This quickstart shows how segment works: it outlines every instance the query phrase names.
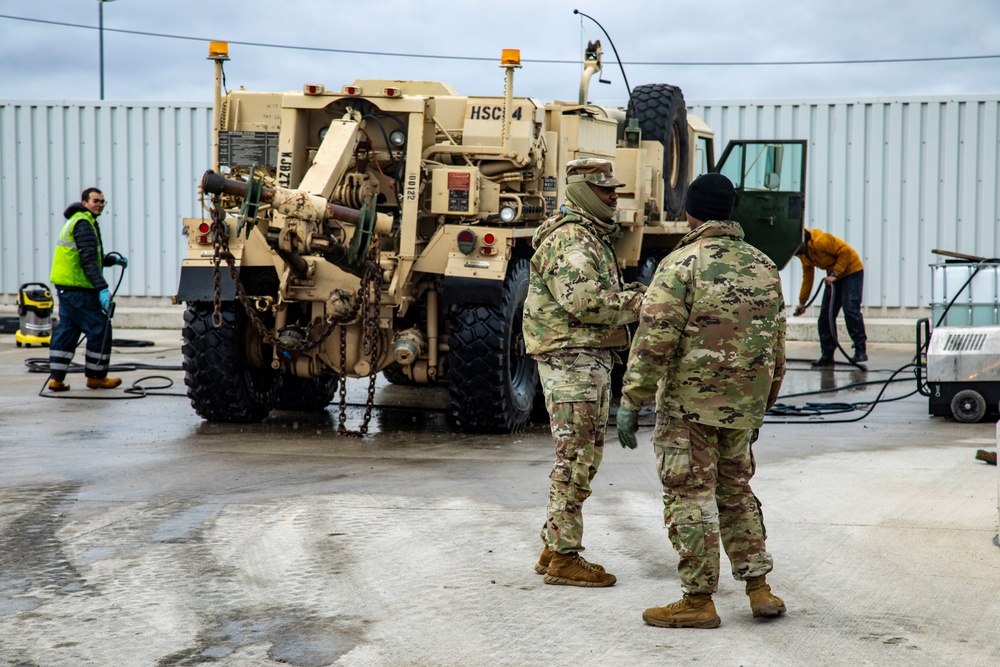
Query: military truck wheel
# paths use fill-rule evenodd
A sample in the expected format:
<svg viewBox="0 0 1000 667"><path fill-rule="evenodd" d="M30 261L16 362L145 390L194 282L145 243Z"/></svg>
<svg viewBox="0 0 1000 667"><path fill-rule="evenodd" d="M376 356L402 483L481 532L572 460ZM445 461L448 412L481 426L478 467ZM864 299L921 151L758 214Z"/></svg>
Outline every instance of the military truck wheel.
<svg viewBox="0 0 1000 667"><path fill-rule="evenodd" d="M634 88L632 92L633 104L627 113L627 118L638 118L643 140L659 140L664 146L663 176L664 180L664 206L667 220L676 220L682 218L685 192L690 180L689 167L689 149L685 102L680 88L665 84L644 84Z"/></svg>
<svg viewBox="0 0 1000 667"><path fill-rule="evenodd" d="M460 428L472 432L513 432L522 429L531 413L538 384L538 373L535 361L526 353L522 329L523 306L528 288L529 263L524 259L511 260L503 287L501 303L497 305L475 304L456 304L451 314L448 358L451 402L453 417Z"/></svg>
<svg viewBox="0 0 1000 667"><path fill-rule="evenodd" d="M979 421L985 416L986 410L986 402L983 396L979 392L969 389L957 392L951 402L951 410L953 415L956 420L967 423L974 423Z"/></svg>
<svg viewBox="0 0 1000 667"><path fill-rule="evenodd" d="M404 386L411 386L417 384L406 375L400 366L396 365L392 365L382 370L383 377L392 384Z"/></svg>
<svg viewBox="0 0 1000 667"><path fill-rule="evenodd" d="M272 402L273 409L288 411L309 412L322 412L333 400L339 387L339 376L334 373L325 373L317 377L303 378L286 373L280 376L280 380L277 384Z"/></svg>
<svg viewBox="0 0 1000 667"><path fill-rule="evenodd" d="M276 378L272 371L255 369L248 366L245 360L246 316L241 305L230 302L222 304L222 327L216 329L212 324L213 303L190 303L184 315L182 352L187 394L197 414L207 421L237 422L248 423L261 421L268 416Z"/></svg>
<svg viewBox="0 0 1000 667"><path fill-rule="evenodd" d="M665 250L656 252L646 257L642 260L637 273L637 280L648 287L651 283L659 264L670 252Z"/></svg>

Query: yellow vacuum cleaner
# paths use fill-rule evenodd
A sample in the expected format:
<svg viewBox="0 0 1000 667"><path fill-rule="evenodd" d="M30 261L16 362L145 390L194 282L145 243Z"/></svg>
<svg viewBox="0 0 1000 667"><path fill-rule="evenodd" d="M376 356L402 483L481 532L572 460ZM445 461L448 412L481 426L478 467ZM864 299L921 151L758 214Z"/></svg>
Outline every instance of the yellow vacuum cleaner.
<svg viewBox="0 0 1000 667"><path fill-rule="evenodd" d="M27 283L20 286L18 294L18 314L20 318L20 327L15 334L16 346L21 347L23 343L29 347L33 344L48 346L50 342L52 333L52 323L53 299L51 291L48 286L42 283Z"/></svg>

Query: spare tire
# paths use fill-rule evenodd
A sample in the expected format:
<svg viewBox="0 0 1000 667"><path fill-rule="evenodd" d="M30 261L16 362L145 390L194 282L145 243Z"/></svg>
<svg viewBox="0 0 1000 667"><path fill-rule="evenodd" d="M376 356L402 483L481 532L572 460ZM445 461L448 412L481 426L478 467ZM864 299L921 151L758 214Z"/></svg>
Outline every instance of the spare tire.
<svg viewBox="0 0 1000 667"><path fill-rule="evenodd" d="M663 167L665 220L678 220L683 218L685 193L690 180L688 131L684 98L681 88L666 84L644 84L633 89L631 105L625 118L638 118L643 140L656 140L662 142L664 149Z"/></svg>

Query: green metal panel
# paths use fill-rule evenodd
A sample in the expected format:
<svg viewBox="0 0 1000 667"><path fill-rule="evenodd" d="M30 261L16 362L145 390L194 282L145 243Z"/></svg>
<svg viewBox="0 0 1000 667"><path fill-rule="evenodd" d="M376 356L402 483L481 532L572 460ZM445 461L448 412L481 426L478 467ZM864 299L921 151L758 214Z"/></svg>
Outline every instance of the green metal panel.
<svg viewBox="0 0 1000 667"><path fill-rule="evenodd" d="M747 241L765 253L781 270L785 267L802 241L804 228L806 159L806 140L774 141L733 140L728 144L716 169L732 181L738 192L738 200L732 218L742 226Z"/></svg>

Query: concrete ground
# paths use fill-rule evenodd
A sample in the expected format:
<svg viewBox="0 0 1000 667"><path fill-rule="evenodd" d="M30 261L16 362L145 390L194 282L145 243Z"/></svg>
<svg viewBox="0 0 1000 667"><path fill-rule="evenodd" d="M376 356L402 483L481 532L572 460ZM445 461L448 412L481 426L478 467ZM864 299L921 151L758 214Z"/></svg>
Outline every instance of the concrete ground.
<svg viewBox="0 0 1000 667"><path fill-rule="evenodd" d="M16 348L11 334L0 339L0 667L154 666L495 665L911 665L996 665L1000 655L1000 547L996 546L998 469L974 459L977 449L996 450L996 423L966 424L927 415L927 399L918 395L831 417L769 419L760 436L754 489L762 501L775 568L768 581L789 606L785 617L753 620L740 583L725 575L715 600L723 623L715 630L669 630L644 625L641 611L679 598L675 556L666 537L648 427L640 431L639 450L622 450L613 435L585 511L587 556L618 576L616 587L592 589L545 585L534 571L552 453L547 427L535 425L518 435L476 436L452 432L447 417L447 389L380 385L370 433L366 438L338 437L336 405L317 417L277 412L259 426L202 423L183 396L157 395L134 400L120 390L96 393L71 374L71 401L38 397L45 375L27 372L24 359L47 356L45 348ZM180 366L179 330L119 330L116 338L154 341L153 348L117 348L112 363L144 365L121 373L127 386L165 387L160 394L183 394L183 378ZM869 370L813 371L806 362L818 353L814 343L792 343L785 395L885 378L912 357L912 344L875 344ZM782 399L790 404L872 401L881 387L855 384L832 394ZM914 390L913 376L904 370L884 398L902 397ZM348 399L363 401L364 384L352 380ZM363 408L348 406L348 426L357 428Z"/></svg>

